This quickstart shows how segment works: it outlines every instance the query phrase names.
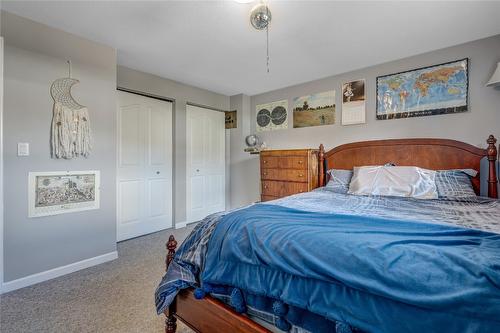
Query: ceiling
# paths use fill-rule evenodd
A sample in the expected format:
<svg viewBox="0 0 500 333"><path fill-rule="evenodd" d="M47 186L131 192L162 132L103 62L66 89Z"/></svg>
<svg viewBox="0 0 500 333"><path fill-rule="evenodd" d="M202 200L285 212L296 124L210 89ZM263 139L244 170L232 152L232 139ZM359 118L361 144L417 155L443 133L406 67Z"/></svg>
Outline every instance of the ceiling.
<svg viewBox="0 0 500 333"><path fill-rule="evenodd" d="M173 1L2 1L2 9L113 47L118 50L118 64L227 95L243 93L252 95L385 62L490 36L500 34L500 2L436 2L322 1L271 1L268 2L273 16L269 32L270 44L270 73L266 73L266 32L253 30L249 22L249 11L257 2L242 4L235 1Z"/></svg>

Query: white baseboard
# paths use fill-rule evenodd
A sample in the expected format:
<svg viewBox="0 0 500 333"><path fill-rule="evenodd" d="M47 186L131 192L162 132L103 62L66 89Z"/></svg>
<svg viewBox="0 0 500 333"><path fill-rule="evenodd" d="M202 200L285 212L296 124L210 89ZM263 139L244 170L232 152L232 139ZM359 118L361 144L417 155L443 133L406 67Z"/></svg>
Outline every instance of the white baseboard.
<svg viewBox="0 0 500 333"><path fill-rule="evenodd" d="M184 222L175 223L175 229L178 229L186 227L188 223L186 222L188 221L184 221Z"/></svg>
<svg viewBox="0 0 500 333"><path fill-rule="evenodd" d="M109 253L98 256L49 270L31 275L21 278L3 283L0 293L5 293L32 285L58 277L78 271L87 268L113 260L118 258L117 250Z"/></svg>

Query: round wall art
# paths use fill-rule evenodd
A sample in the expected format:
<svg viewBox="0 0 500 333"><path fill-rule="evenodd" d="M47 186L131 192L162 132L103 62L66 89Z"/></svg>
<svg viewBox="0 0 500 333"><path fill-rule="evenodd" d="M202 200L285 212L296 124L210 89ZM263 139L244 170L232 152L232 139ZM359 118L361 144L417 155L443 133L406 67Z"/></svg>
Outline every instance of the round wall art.
<svg viewBox="0 0 500 333"><path fill-rule="evenodd" d="M287 113L288 107L288 100L283 100L259 105L256 106L256 132L272 130L283 129L288 128L288 117Z"/></svg>

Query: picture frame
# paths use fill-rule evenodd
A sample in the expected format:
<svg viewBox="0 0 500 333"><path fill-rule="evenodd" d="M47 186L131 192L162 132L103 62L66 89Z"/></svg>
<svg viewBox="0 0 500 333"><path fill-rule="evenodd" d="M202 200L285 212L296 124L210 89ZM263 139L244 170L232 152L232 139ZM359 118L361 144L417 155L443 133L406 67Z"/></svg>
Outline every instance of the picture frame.
<svg viewBox="0 0 500 333"><path fill-rule="evenodd" d="M417 68L392 74L377 76L376 81L377 86L376 115L377 120L405 118L466 112L469 108L469 58L457 60L439 64Z"/></svg>
<svg viewBox="0 0 500 333"><path fill-rule="evenodd" d="M336 106L335 102L336 94L336 90L329 90L293 98L293 128L303 128L315 126L330 125L335 124L336 116Z"/></svg>
<svg viewBox="0 0 500 333"><path fill-rule="evenodd" d="M29 172L28 191L28 199L29 203L28 212L28 216L31 218L97 209L100 207L100 171L94 170L88 170L84 171L62 171L40 172Z"/></svg>
<svg viewBox="0 0 500 333"><path fill-rule="evenodd" d="M358 79L342 83L342 96L341 122L342 126L363 124L366 123L366 79Z"/></svg>
<svg viewBox="0 0 500 333"><path fill-rule="evenodd" d="M233 111L225 111L225 129L228 129L237 128L237 111L235 110Z"/></svg>
<svg viewBox="0 0 500 333"><path fill-rule="evenodd" d="M279 130L288 128L288 101L287 99L256 105L256 112L255 116L256 126L256 132Z"/></svg>

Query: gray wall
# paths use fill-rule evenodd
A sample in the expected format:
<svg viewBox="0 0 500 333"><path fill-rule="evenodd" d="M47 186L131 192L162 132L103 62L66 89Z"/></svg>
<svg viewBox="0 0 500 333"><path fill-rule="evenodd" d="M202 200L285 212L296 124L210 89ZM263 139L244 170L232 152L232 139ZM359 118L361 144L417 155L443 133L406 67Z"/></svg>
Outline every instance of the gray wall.
<svg viewBox="0 0 500 333"><path fill-rule="evenodd" d="M492 37L375 66L269 92L252 96L250 106L251 117L249 117L251 132L255 132L255 105L263 103L287 99L289 104L289 128L284 130L259 133L270 149L295 148L317 148L321 142L328 149L344 143L364 140L419 137L430 137L455 139L485 148L487 135L493 134L500 139L500 91L484 86L500 60L500 35ZM469 70L470 78L469 99L470 111L465 113L392 120L375 120L376 76L388 74L469 57ZM335 125L293 129L291 113L293 98L312 93L332 90L336 90L336 101L337 109ZM341 83L362 78L366 79L367 102L366 107L367 124L346 126L340 125ZM246 174L244 181L232 193L232 200L241 204L249 203L251 198L259 197L254 185L259 183L258 165L252 161L250 165L239 165L235 162L231 173L235 175Z"/></svg>
<svg viewBox="0 0 500 333"><path fill-rule="evenodd" d="M117 83L118 87L151 94L168 98L175 101L174 106L174 189L174 219L175 223L186 222L186 107L187 103L199 105L222 110L229 110L230 102L229 97L202 89L190 86L174 81L150 74L124 67L119 66L117 72ZM226 182L227 192L229 191L229 172L226 172L227 180ZM226 136L226 144L229 146L228 136ZM228 163L231 156L226 156ZM225 153L229 153L228 146Z"/></svg>
<svg viewBox="0 0 500 333"><path fill-rule="evenodd" d="M259 156L243 152L246 147L245 140L246 136L251 134L252 113L250 109L251 97L241 94L230 97L230 104L231 110L237 110L237 128L229 130L231 143L230 146L231 151L230 154L230 207L234 209L259 200L260 184L258 181L248 181L259 177Z"/></svg>
<svg viewBox="0 0 500 333"><path fill-rule="evenodd" d="M4 236L3 227L3 168L3 62L4 55L3 42L3 36L1 32L1 14L0 17L0 286L4 280L4 261L3 240ZM2 4L0 0L0 12Z"/></svg>
<svg viewBox="0 0 500 333"><path fill-rule="evenodd" d="M113 49L64 32L2 11L2 33L5 39L4 103L4 190L5 194L4 233L5 282L111 252L116 250L115 164L116 62L116 53ZM101 208L97 210L28 219L28 171L41 171L88 170L95 169L101 171ZM57 78L67 76L67 58L73 61L73 76L81 82L72 90L77 100L88 107L93 134L93 151L89 159L55 160L50 158L49 138L53 103L49 91L52 81ZM17 142L30 142L30 157L17 157Z"/></svg>

